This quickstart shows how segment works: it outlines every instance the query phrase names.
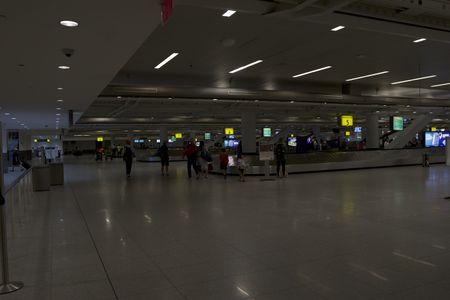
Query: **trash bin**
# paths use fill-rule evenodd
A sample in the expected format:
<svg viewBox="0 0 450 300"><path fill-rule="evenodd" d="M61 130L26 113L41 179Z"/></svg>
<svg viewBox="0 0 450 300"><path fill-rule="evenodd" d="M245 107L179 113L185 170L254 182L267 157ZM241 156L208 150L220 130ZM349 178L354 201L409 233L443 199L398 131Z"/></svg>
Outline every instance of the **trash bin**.
<svg viewBox="0 0 450 300"><path fill-rule="evenodd" d="M64 167L63 163L57 162L59 163L51 163L50 166L50 185L63 185L64 183Z"/></svg>
<svg viewBox="0 0 450 300"><path fill-rule="evenodd" d="M34 166L32 169L32 177L33 191L46 191L50 190L50 170L49 166L45 165L43 166Z"/></svg>

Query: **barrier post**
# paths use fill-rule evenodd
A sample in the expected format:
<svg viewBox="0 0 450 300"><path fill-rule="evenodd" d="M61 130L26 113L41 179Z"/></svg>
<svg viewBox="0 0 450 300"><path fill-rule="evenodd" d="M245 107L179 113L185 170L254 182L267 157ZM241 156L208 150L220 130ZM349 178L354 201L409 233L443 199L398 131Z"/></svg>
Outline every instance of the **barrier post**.
<svg viewBox="0 0 450 300"><path fill-rule="evenodd" d="M1 258L2 276L2 280L0 284L0 295L10 293L18 290L23 287L23 283L18 281L11 282L9 278L8 254L7 249L7 232L5 216L4 208L6 201L3 194L4 190L3 161L3 134L0 138L0 228ZM2 125L0 121L0 134L2 131Z"/></svg>

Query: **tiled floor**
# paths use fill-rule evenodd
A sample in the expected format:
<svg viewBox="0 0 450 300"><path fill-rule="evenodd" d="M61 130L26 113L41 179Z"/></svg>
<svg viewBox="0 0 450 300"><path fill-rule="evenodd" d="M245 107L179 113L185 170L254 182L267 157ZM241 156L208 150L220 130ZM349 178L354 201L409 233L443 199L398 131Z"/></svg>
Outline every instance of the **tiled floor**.
<svg viewBox="0 0 450 300"><path fill-rule="evenodd" d="M294 175L282 180L263 182L257 177L247 178L247 182L238 182L237 177L229 177L226 182L220 175L201 180L187 179L184 163L173 163L170 177L160 177L158 164L136 164L131 179L125 179L124 167L120 161L97 163L81 160L66 163L66 186L52 187L51 192L32 193L27 191L8 197L8 212L11 279L25 281L25 289L0 299L91 299L95 300L180 299L259 299L450 299L450 201L442 199L450 194L450 169L442 165L429 168L407 167Z"/></svg>

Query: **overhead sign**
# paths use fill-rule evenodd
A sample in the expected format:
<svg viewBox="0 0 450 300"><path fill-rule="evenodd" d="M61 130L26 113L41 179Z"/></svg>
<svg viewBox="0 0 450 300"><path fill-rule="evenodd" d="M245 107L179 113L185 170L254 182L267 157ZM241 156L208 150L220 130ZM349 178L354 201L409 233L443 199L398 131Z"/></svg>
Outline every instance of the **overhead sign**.
<svg viewBox="0 0 450 300"><path fill-rule="evenodd" d="M404 121L403 117L397 116L393 116L391 119L391 129L395 131L400 131L404 129Z"/></svg>
<svg viewBox="0 0 450 300"><path fill-rule="evenodd" d="M175 135L171 137L171 141L174 142L178 139L177 138Z"/></svg>
<svg viewBox="0 0 450 300"><path fill-rule="evenodd" d="M271 128L266 127L264 128L263 129L263 137L270 137L272 136L271 132Z"/></svg>
<svg viewBox="0 0 450 300"><path fill-rule="evenodd" d="M104 140L104 138L102 137L97 137L97 142L103 142Z"/></svg>
<svg viewBox="0 0 450 300"><path fill-rule="evenodd" d="M204 136L205 141L206 140L210 140L211 138L211 133L205 133Z"/></svg>
<svg viewBox="0 0 450 300"><path fill-rule="evenodd" d="M353 116L347 115L342 115L340 118L340 126L346 127L350 127L353 126Z"/></svg>
<svg viewBox="0 0 450 300"><path fill-rule="evenodd" d="M224 133L225 131L225 135L234 135L234 128L225 128Z"/></svg>
<svg viewBox="0 0 450 300"><path fill-rule="evenodd" d="M437 128L435 127L431 127L431 131L433 132L436 132L437 130Z"/></svg>
<svg viewBox="0 0 450 300"><path fill-rule="evenodd" d="M345 136L350 136L351 134L351 132L350 131L346 131L345 134Z"/></svg>

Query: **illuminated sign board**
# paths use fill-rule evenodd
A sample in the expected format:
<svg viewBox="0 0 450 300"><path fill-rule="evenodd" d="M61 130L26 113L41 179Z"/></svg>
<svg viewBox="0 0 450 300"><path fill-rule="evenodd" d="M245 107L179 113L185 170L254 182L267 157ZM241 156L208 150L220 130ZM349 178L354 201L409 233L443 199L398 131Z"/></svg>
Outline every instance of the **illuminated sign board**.
<svg viewBox="0 0 450 300"><path fill-rule="evenodd" d="M225 131L225 135L234 135L234 128L225 128L224 133Z"/></svg>
<svg viewBox="0 0 450 300"><path fill-rule="evenodd" d="M398 116L394 116L392 117L391 118L391 129L395 131L400 131L404 129L404 121L403 117Z"/></svg>
<svg viewBox="0 0 450 300"><path fill-rule="evenodd" d="M354 130L355 133L361 133L362 131L362 127L355 127Z"/></svg>
<svg viewBox="0 0 450 300"><path fill-rule="evenodd" d="M350 136L351 134L351 132L350 131L346 131L345 134L345 136Z"/></svg>
<svg viewBox="0 0 450 300"><path fill-rule="evenodd" d="M268 127L264 128L263 129L263 137L270 137L272 136L271 132L271 128L266 128Z"/></svg>
<svg viewBox="0 0 450 300"><path fill-rule="evenodd" d="M346 127L350 127L353 126L353 116L347 115L342 115L340 118L340 126Z"/></svg>
<svg viewBox="0 0 450 300"><path fill-rule="evenodd" d="M175 138L177 139L181 139L182 137L182 133L175 133Z"/></svg>
<svg viewBox="0 0 450 300"><path fill-rule="evenodd" d="M431 130L432 132L436 132L437 130L437 128L436 127L432 127Z"/></svg>
<svg viewBox="0 0 450 300"><path fill-rule="evenodd" d="M210 140L211 138L211 133L205 133L204 136L205 141L206 140Z"/></svg>
<svg viewBox="0 0 450 300"><path fill-rule="evenodd" d="M104 141L103 137L97 137L97 142L103 142Z"/></svg>

